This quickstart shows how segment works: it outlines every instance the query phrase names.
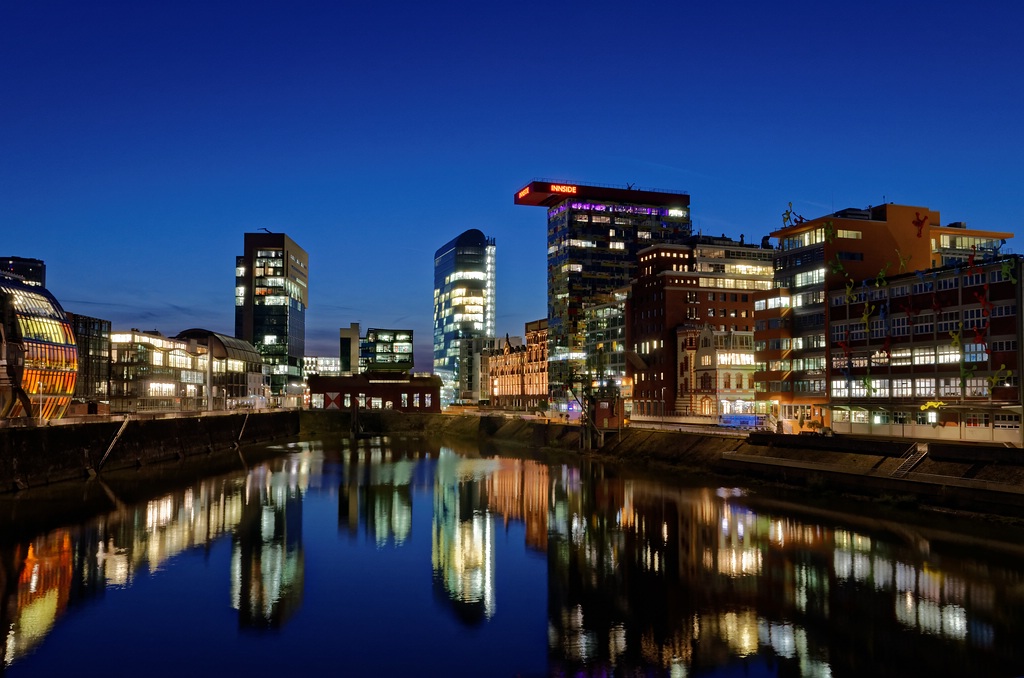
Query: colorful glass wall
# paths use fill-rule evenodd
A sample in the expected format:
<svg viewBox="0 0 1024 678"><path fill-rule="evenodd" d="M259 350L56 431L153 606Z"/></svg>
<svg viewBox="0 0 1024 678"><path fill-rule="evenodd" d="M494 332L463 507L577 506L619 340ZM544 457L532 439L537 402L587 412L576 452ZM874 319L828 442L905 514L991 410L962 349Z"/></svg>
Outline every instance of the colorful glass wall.
<svg viewBox="0 0 1024 678"><path fill-rule="evenodd" d="M6 347L7 367L3 382L5 386L0 392L0 417L30 416L44 420L55 419L64 416L74 394L78 365L78 353L73 332L62 308L53 296L43 288L26 284L16 279L0 275L0 320L3 324ZM30 402L27 410L24 398L18 397L19 388Z"/></svg>

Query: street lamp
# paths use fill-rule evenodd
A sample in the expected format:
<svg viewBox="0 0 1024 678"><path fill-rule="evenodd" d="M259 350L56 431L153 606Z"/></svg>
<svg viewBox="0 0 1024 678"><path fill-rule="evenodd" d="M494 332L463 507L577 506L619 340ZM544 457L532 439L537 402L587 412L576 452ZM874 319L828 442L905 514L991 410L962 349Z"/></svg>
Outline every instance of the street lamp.
<svg viewBox="0 0 1024 678"><path fill-rule="evenodd" d="M41 426L43 422L43 395L42 391L43 383L42 381L37 381L37 394L39 397L38 415L39 423Z"/></svg>

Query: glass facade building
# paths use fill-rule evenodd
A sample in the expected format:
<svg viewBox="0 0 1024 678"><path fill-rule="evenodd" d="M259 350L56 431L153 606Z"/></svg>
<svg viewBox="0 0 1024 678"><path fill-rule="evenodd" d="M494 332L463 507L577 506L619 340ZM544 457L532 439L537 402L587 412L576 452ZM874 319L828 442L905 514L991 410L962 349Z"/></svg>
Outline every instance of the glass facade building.
<svg viewBox="0 0 1024 678"><path fill-rule="evenodd" d="M110 347L111 321L69 312L67 317L75 337L78 351L78 374L74 396L75 400L93 405L109 401L110 390ZM95 407L88 410L93 413Z"/></svg>
<svg viewBox="0 0 1024 678"><path fill-rule="evenodd" d="M370 327L367 331L366 336L360 339L360 345L359 372L410 372L413 368L413 330L374 329Z"/></svg>
<svg viewBox="0 0 1024 678"><path fill-rule="evenodd" d="M254 407L264 405L267 389L266 378L263 372L264 363L262 357L249 342L201 328L193 328L179 333L174 339L189 341L189 352L197 357L197 361L205 359L204 354L211 359L206 362L205 383L209 386L206 410L234 409L243 406Z"/></svg>
<svg viewBox="0 0 1024 678"><path fill-rule="evenodd" d="M111 336L111 389L110 408L112 413L168 412L173 411L199 411L205 408L207 355L197 355L186 340L168 338L153 332L143 332L134 329L128 332L114 332Z"/></svg>
<svg viewBox="0 0 1024 678"><path fill-rule="evenodd" d="M656 244L684 242L691 235L690 198L686 193L533 181L515 194L514 204L547 207L547 288L549 360L548 383L552 406L565 411L573 399L569 391L584 378L587 370L584 308L613 301L615 291L628 285L637 272L637 253L642 249Z"/></svg>
<svg viewBox="0 0 1024 678"><path fill-rule="evenodd" d="M470 338L493 337L495 332L495 239L486 237L480 230L471 228L436 250L434 261L433 368L444 384L442 395L443 407L462 396L459 392L460 372L460 346L463 340Z"/></svg>
<svg viewBox="0 0 1024 678"><path fill-rule="evenodd" d="M305 352L305 313L308 306L308 254L284 233L261 233L246 233L244 237L244 253L236 258L235 336L253 345L263 358L269 371L272 395L299 394L304 391L302 365Z"/></svg>
<svg viewBox="0 0 1024 678"><path fill-rule="evenodd" d="M73 331L60 304L44 287L27 284L24 280L0 273L0 418L29 416L42 420L61 418L66 412L75 391L78 367L78 352Z"/></svg>

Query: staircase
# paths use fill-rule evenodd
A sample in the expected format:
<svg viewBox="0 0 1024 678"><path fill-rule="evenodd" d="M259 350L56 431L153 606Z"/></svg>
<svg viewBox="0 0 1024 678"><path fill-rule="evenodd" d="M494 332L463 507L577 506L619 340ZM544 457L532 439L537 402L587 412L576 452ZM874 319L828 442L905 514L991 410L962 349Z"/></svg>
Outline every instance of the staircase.
<svg viewBox="0 0 1024 678"><path fill-rule="evenodd" d="M928 452L928 444L919 442L910 446L902 458L900 465L891 473L891 477L896 478L903 478L915 467L921 462Z"/></svg>

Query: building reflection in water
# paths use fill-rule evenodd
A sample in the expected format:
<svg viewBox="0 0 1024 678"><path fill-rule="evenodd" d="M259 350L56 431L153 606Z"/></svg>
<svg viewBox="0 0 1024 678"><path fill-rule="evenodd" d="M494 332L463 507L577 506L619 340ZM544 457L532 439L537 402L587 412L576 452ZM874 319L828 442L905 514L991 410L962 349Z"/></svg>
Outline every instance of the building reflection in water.
<svg viewBox="0 0 1024 678"><path fill-rule="evenodd" d="M309 456L290 457L282 470L275 473L264 465L246 475L239 521L234 530L231 564L231 606L239 612L239 625L245 628L277 628L284 624L301 605L303 593L304 569L302 542L302 496L309 483Z"/></svg>
<svg viewBox="0 0 1024 678"><path fill-rule="evenodd" d="M210 479L192 487L94 518L79 527L57 529L28 542L0 545L0 633L5 666L32 650L67 609L102 595L107 587L130 587L139 572L157 573L170 559L189 549L208 549L216 539L234 533L230 592L242 626L267 627L282 623L299 605L302 598L303 564L301 538L301 496L308 483L310 471L308 454L280 459L274 472L264 465L247 475Z"/></svg>
<svg viewBox="0 0 1024 678"><path fill-rule="evenodd" d="M490 489L485 481L500 469L501 462L496 460L466 459L443 447L436 465L433 498L432 529L432 561L434 586L446 595L460 619L467 623L479 623L495 614L494 580L494 550L493 517L488 506L487 496Z"/></svg>
<svg viewBox="0 0 1024 678"><path fill-rule="evenodd" d="M599 675L658 667L669 675L692 675L714 667L770 668L772 672L816 676L835 672L866 673L884 664L892 674L1017 674L1016 632L1024 626L1024 568L1009 544L1011 557L971 558L970 551L908 526L889 527L848 515L821 521L758 508L739 491L625 478L598 464L548 465L529 460L467 456L422 442L377 440L296 444L294 454L236 477L215 479L24 542L0 547L0 628L6 665L33 649L65 611L111 587L129 587L138 573L159 571L170 558L188 549L208 549L218 537L231 537L231 599L242 627L269 628L283 625L304 601L303 500L310 486L325 481L325 457L339 468L337 520L342 534L364 534L376 547L405 548L413 542L413 497L431 496L430 553L434 590L455 617L469 626L487 624L500 610L496 580L495 530L514 522L524 525L525 547L548 554L548 653L551 675Z"/></svg>
<svg viewBox="0 0 1024 678"><path fill-rule="evenodd" d="M995 621L1002 615L995 604L999 591L1014 591L1022 582L1020 568L978 574L961 556L950 558L948 567L931 553L928 542L918 537L905 544L889 533L883 541L849 529L832 529L794 519L760 514L747 508L738 491L676 488L659 483L603 477L601 468L583 469L591 476L583 483L568 470L554 487L549 555L550 649L553 666L567 673L658 665L671 674L686 675L699 667L722 666L734 661L789 665L801 675L830 675L833 666L859 667L866 671L882 662L913 672L970 672L974 666L967 648L992 650L997 667L1002 652L993 647ZM908 632L929 649L927 656L907 652ZM1021 596L1017 589L1013 608L1019 615ZM948 642L929 644L929 635Z"/></svg>
<svg viewBox="0 0 1024 678"><path fill-rule="evenodd" d="M391 544L401 546L410 537L412 526L412 506L411 487L420 455L427 456L428 451L409 441L388 442L385 438L375 437L356 441L340 452L345 472L339 492L338 514L340 528L353 538L359 534L361 522L367 535L379 547Z"/></svg>

